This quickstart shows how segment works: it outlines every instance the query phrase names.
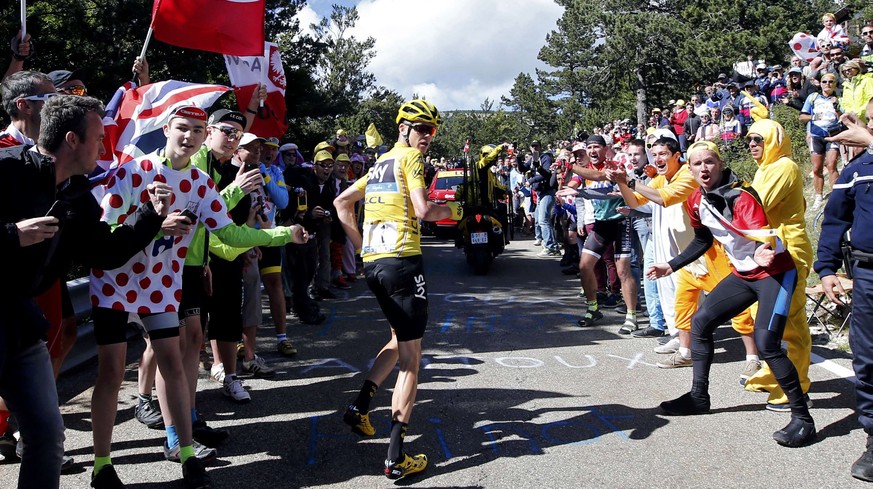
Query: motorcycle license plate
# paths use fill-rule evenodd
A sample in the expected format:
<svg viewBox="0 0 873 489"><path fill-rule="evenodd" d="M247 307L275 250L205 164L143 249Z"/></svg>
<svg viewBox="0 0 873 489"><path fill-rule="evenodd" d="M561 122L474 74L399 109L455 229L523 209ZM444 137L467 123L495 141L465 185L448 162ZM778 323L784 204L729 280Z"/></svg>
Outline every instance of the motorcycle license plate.
<svg viewBox="0 0 873 489"><path fill-rule="evenodd" d="M471 233L471 244L488 244L488 232L477 232L475 233Z"/></svg>

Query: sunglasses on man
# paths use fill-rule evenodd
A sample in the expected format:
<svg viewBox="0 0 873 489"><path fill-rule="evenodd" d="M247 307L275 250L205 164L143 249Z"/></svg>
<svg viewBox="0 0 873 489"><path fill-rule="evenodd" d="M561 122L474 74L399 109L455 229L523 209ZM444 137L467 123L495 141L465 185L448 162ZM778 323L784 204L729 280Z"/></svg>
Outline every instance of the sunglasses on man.
<svg viewBox="0 0 873 489"><path fill-rule="evenodd" d="M234 141L240 139L242 135L242 131L239 130L232 127L226 126L211 126L216 128L226 136L229 141Z"/></svg>
<svg viewBox="0 0 873 489"><path fill-rule="evenodd" d="M53 91L49 93L39 94L35 95L18 97L20 99L30 101L46 101L51 98L59 95Z"/></svg>
<svg viewBox="0 0 873 489"><path fill-rule="evenodd" d="M420 124L406 123L406 125L414 130L420 134L424 136L428 135L433 136L435 135L437 128L433 126L425 124Z"/></svg>
<svg viewBox="0 0 873 489"><path fill-rule="evenodd" d="M85 96L87 93L87 88L83 85L73 85L68 87L59 88L58 91L66 94L80 96Z"/></svg>

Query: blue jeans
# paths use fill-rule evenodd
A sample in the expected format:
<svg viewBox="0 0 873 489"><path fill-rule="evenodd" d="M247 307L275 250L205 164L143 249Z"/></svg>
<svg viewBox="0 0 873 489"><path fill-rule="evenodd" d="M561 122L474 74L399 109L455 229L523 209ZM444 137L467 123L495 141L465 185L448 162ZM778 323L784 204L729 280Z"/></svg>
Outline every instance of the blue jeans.
<svg viewBox="0 0 873 489"><path fill-rule="evenodd" d="M644 255L643 266L644 279L643 283L645 292L646 304L650 325L656 329L665 330L666 326L665 319L661 307L657 287L654 281L645 278L645 273L654 263L654 241L651 239L647 239Z"/></svg>
<svg viewBox="0 0 873 489"><path fill-rule="evenodd" d="M18 484L18 488L58 488L62 461L64 453L64 426L62 417L58 407L58 397L50 357L44 341L39 341L19 352L9 353L0 375L0 395L6 402L12 414L17 421L24 444Z"/></svg>
<svg viewBox="0 0 873 489"><path fill-rule="evenodd" d="M543 241L544 248L554 250L558 250L558 245L555 239L552 219L554 208L555 197L551 194L542 195L537 205L537 225Z"/></svg>

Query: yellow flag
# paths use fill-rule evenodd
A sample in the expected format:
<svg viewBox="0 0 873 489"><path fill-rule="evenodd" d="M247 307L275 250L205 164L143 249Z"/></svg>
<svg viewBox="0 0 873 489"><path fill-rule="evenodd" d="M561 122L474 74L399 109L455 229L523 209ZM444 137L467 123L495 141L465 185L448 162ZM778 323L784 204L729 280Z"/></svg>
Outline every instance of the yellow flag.
<svg viewBox="0 0 873 489"><path fill-rule="evenodd" d="M383 140L378 132L374 123L371 123L365 132L366 140L368 148L376 148L383 144Z"/></svg>

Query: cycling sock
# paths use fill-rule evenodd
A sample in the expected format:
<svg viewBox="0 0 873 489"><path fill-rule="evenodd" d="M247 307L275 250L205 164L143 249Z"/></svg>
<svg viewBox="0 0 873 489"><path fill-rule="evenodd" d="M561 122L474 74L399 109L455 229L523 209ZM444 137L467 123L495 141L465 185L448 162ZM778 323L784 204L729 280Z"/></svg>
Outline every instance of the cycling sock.
<svg viewBox="0 0 873 489"><path fill-rule="evenodd" d="M10 411L6 410L0 410L0 436L4 435L8 431L9 425Z"/></svg>
<svg viewBox="0 0 873 489"><path fill-rule="evenodd" d="M598 310L598 303L596 299L592 301L590 299L587 304L588 306L588 311L593 312Z"/></svg>
<svg viewBox="0 0 873 489"><path fill-rule="evenodd" d="M140 405L150 402L152 399L152 395L150 394L144 394L138 393L138 400Z"/></svg>
<svg viewBox="0 0 873 489"><path fill-rule="evenodd" d="M748 355L747 353L746 357L746 361L760 361L759 356L757 355Z"/></svg>
<svg viewBox="0 0 873 489"><path fill-rule="evenodd" d="M93 474L96 476L104 467L108 465L112 465L111 456L99 457L101 456L95 456Z"/></svg>
<svg viewBox="0 0 873 489"><path fill-rule="evenodd" d="M406 433L408 425L397 420L392 420L391 432L390 437L388 453L388 460L391 462L398 462L403 452L403 443Z"/></svg>
<svg viewBox="0 0 873 489"><path fill-rule="evenodd" d="M166 426L167 442L168 448L172 448L180 443L176 429L174 425Z"/></svg>
<svg viewBox="0 0 873 489"><path fill-rule="evenodd" d="M276 339L277 343L281 343L281 342L286 340L287 338L287 334L276 334Z"/></svg>
<svg viewBox="0 0 873 489"><path fill-rule="evenodd" d="M370 402L378 389L378 385L377 385L368 379L364 381L363 385L358 395L353 404L361 414L368 414Z"/></svg>
<svg viewBox="0 0 873 489"><path fill-rule="evenodd" d="M625 321L630 321L636 324L637 320L637 316L636 311L627 310Z"/></svg>
<svg viewBox="0 0 873 489"><path fill-rule="evenodd" d="M189 458L196 456L192 445L188 445L180 448L180 461L183 465Z"/></svg>

